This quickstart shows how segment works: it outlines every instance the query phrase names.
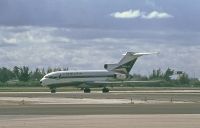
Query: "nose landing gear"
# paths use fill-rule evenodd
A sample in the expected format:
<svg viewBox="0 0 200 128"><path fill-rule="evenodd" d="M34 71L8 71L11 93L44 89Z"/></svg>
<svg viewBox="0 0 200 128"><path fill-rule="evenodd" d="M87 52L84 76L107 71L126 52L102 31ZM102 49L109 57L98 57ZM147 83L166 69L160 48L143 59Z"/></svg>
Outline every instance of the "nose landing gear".
<svg viewBox="0 0 200 128"><path fill-rule="evenodd" d="M50 88L51 92L52 93L56 93L56 88Z"/></svg>

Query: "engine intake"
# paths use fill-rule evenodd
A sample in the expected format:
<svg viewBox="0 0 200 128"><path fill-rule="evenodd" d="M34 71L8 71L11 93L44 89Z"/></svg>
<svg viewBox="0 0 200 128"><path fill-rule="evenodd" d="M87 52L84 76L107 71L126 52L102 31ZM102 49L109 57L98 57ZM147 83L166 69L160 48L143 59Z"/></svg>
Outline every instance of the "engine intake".
<svg viewBox="0 0 200 128"><path fill-rule="evenodd" d="M127 78L127 75L125 74L116 73L114 77L117 79L118 79L122 80Z"/></svg>
<svg viewBox="0 0 200 128"><path fill-rule="evenodd" d="M108 68L108 64L105 64L104 67L106 70Z"/></svg>

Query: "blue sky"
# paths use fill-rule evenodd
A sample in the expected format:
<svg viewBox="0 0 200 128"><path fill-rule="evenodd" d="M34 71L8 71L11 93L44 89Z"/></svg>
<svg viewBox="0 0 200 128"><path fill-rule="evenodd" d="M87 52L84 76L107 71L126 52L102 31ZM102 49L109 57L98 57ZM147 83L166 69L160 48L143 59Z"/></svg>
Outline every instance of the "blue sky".
<svg viewBox="0 0 200 128"><path fill-rule="evenodd" d="M198 13L200 10L199 5L200 1L196 0L189 1L187 0L178 1L170 0L165 1L155 0L108 0L95 1L93 0L42 0L38 1L30 0L0 0L0 12L1 16L0 23L3 25L25 25L48 26L62 27L85 28L96 28L123 29L160 29L164 28L171 29L197 30L200 28L198 25L200 18L198 17ZM138 19L130 20L116 20L110 17L110 13L124 11L131 9L136 10L138 9L146 12L150 12L155 10L161 12L166 12L173 15L174 19L157 20L153 20L149 21Z"/></svg>
<svg viewBox="0 0 200 128"><path fill-rule="evenodd" d="M89 0L16 0L0 0L0 7L0 65L8 67L27 65L33 68L38 67L58 66L65 67L67 66L71 69L103 69L103 63L109 63L116 62L122 57L121 54L127 51L134 51L138 52L151 51L160 51L160 56L149 56L140 58L134 67L132 72L144 74L149 74L154 68L160 68L165 69L169 67L178 70L182 70L187 72L192 76L196 75L200 77L200 59L199 49L200 47L200 17L198 16L200 11L200 1L196 0L184 0L180 1L168 0L163 1L159 0L103 0L99 1Z"/></svg>

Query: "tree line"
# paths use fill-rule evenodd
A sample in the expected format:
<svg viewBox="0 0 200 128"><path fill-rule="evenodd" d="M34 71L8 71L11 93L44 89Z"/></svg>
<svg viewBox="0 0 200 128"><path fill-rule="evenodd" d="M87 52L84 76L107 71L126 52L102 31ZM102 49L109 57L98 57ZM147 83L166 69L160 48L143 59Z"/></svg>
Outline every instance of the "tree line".
<svg viewBox="0 0 200 128"><path fill-rule="evenodd" d="M156 69L155 71L155 68L149 76L144 76L136 74L133 74L132 79L137 80L159 80L162 82L158 82L156 86L170 86L175 87L179 86L196 87L200 87L200 83L199 79L195 78L191 78L187 73L180 71L176 71L169 68L165 71L160 70L162 69ZM176 78L171 77L174 76L175 74ZM145 86L147 85L145 84L140 84ZM154 82L152 85L155 86ZM148 84L149 86L149 83Z"/></svg>
<svg viewBox="0 0 200 128"><path fill-rule="evenodd" d="M34 70L29 70L31 69L27 66L19 67L15 66L15 67L12 68L14 69L10 69L5 67L0 68L0 82L3 82L4 83L10 80L17 80L26 82L32 80L39 81L45 74L55 71L68 70L68 68L51 68L49 67L46 71L44 68L40 69L41 68L37 68Z"/></svg>

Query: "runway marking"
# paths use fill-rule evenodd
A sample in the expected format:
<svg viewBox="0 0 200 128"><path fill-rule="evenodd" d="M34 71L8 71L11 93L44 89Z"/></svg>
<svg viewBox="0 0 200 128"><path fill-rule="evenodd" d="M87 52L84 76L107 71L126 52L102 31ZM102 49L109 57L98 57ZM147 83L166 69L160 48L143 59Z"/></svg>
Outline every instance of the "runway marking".
<svg viewBox="0 0 200 128"><path fill-rule="evenodd" d="M82 98L37 98L19 97L0 97L0 105L13 105L30 104L131 104L155 104L172 103L192 103L194 102L186 101L173 101L167 100L169 101L163 100L157 100L145 99L141 100L131 99L100 99L84 98L80 99Z"/></svg>

